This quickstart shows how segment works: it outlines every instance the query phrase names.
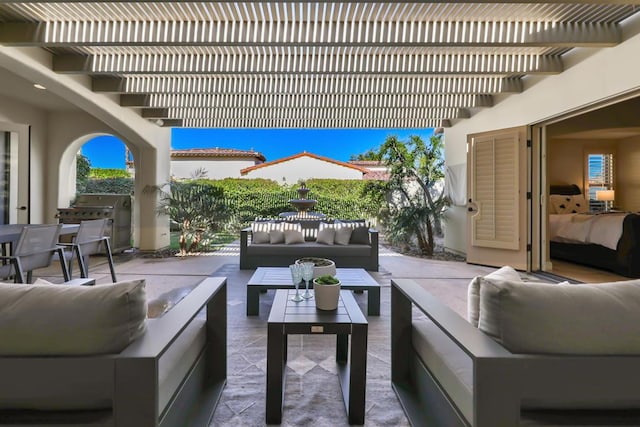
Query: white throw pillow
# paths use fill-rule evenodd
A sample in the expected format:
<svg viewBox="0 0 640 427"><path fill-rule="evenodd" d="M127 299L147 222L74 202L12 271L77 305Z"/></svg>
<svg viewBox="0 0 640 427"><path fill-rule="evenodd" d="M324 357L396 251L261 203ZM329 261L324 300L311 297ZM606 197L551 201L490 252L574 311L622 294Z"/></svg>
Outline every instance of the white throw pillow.
<svg viewBox="0 0 640 427"><path fill-rule="evenodd" d="M331 227L327 227L325 228L319 229L316 241L318 244L334 245L335 233L335 228Z"/></svg>
<svg viewBox="0 0 640 427"><path fill-rule="evenodd" d="M0 356L40 356L114 354L119 353L144 332L147 312L145 279L93 286L72 286L48 284L0 284Z"/></svg>
<svg viewBox="0 0 640 427"><path fill-rule="evenodd" d="M353 229L354 228L347 226L343 226L345 227L340 227L335 229L334 243L338 245L347 245L350 243L350 239Z"/></svg>
<svg viewBox="0 0 640 427"><path fill-rule="evenodd" d="M479 328L514 353L593 355L640 355L640 335L637 328L640 323L640 280L593 284L549 284L482 278L480 290L480 315Z"/></svg>
<svg viewBox="0 0 640 427"><path fill-rule="evenodd" d="M480 296L481 278L484 276L477 276L469 283L467 294L467 316L468 320L473 326L478 327L479 318L480 316ZM520 275L516 270L509 266L504 266L499 269L483 277L489 278L504 279L516 281L520 281Z"/></svg>
<svg viewBox="0 0 640 427"><path fill-rule="evenodd" d="M263 244L270 243L270 236L268 232L262 231L253 231L252 234L252 240L251 238L252 243L259 244Z"/></svg>
<svg viewBox="0 0 640 427"><path fill-rule="evenodd" d="M284 231L280 230L271 230L269 233L270 242L269 243L271 244L275 244L284 243L285 239L284 235Z"/></svg>
<svg viewBox="0 0 640 427"><path fill-rule="evenodd" d="M284 233L285 244L298 244L303 243L305 242L304 237L301 231L295 230L285 230Z"/></svg>

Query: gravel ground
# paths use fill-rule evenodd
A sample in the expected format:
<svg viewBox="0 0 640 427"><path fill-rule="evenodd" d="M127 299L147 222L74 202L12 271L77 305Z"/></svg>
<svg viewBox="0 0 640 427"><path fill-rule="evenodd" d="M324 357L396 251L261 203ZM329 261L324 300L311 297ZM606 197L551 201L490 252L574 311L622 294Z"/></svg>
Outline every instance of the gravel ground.
<svg viewBox="0 0 640 427"><path fill-rule="evenodd" d="M445 251L443 245L444 241L443 237L434 237L435 246L434 255L429 256L422 254L415 246L411 247L407 245L401 246L391 244L380 234L380 245L396 252L406 255L421 258L445 261L465 261L466 257Z"/></svg>

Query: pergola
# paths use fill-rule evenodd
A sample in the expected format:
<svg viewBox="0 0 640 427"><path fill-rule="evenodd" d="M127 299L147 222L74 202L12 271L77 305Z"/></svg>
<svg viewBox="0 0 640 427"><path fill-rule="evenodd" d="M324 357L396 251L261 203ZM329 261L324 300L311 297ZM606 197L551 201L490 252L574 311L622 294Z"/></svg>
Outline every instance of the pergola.
<svg viewBox="0 0 640 427"><path fill-rule="evenodd" d="M506 3L480 0L435 2L429 1L380 2L370 1L261 2L73 1L63 2L1 2L0 7L0 45L41 48L52 54L51 70L59 74L90 76L91 91L119 95L119 104L162 127L274 128L394 128L447 127L474 114L477 109L488 108L505 96L523 91L523 81L531 76L562 73L564 53L575 47L610 47L622 42L620 23L637 12L640 1L517 1Z"/></svg>

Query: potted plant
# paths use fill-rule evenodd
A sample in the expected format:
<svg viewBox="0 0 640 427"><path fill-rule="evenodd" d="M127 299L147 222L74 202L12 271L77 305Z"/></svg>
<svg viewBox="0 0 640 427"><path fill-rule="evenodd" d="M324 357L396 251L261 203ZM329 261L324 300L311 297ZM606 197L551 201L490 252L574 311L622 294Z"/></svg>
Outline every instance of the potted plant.
<svg viewBox="0 0 640 427"><path fill-rule="evenodd" d="M325 258L315 257L303 257L295 261L296 264L307 263L312 263L315 265L314 270L314 278L326 275L336 275L336 267L334 261Z"/></svg>
<svg viewBox="0 0 640 427"><path fill-rule="evenodd" d="M315 294L316 307L321 310L336 310L337 308L340 290L340 281L335 276L329 275L324 275L313 279L314 287L314 296Z"/></svg>

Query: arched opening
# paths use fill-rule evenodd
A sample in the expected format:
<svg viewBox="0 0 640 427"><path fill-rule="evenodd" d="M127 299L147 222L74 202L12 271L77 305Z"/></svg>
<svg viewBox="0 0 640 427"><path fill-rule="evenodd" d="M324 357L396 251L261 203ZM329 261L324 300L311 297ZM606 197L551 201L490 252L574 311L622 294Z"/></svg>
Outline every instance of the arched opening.
<svg viewBox="0 0 640 427"><path fill-rule="evenodd" d="M93 219L103 216L110 218L110 233L113 251L124 250L136 245L133 223L134 214L133 192L135 185L135 177L127 169L127 164L133 166L133 155L124 141L114 135L99 133L86 135L73 141L64 152L61 164L61 172L69 162L68 179L60 181L60 199L68 201L66 205L58 205L62 208L73 205L75 209L64 209L59 212L60 222L78 222L84 219Z"/></svg>

